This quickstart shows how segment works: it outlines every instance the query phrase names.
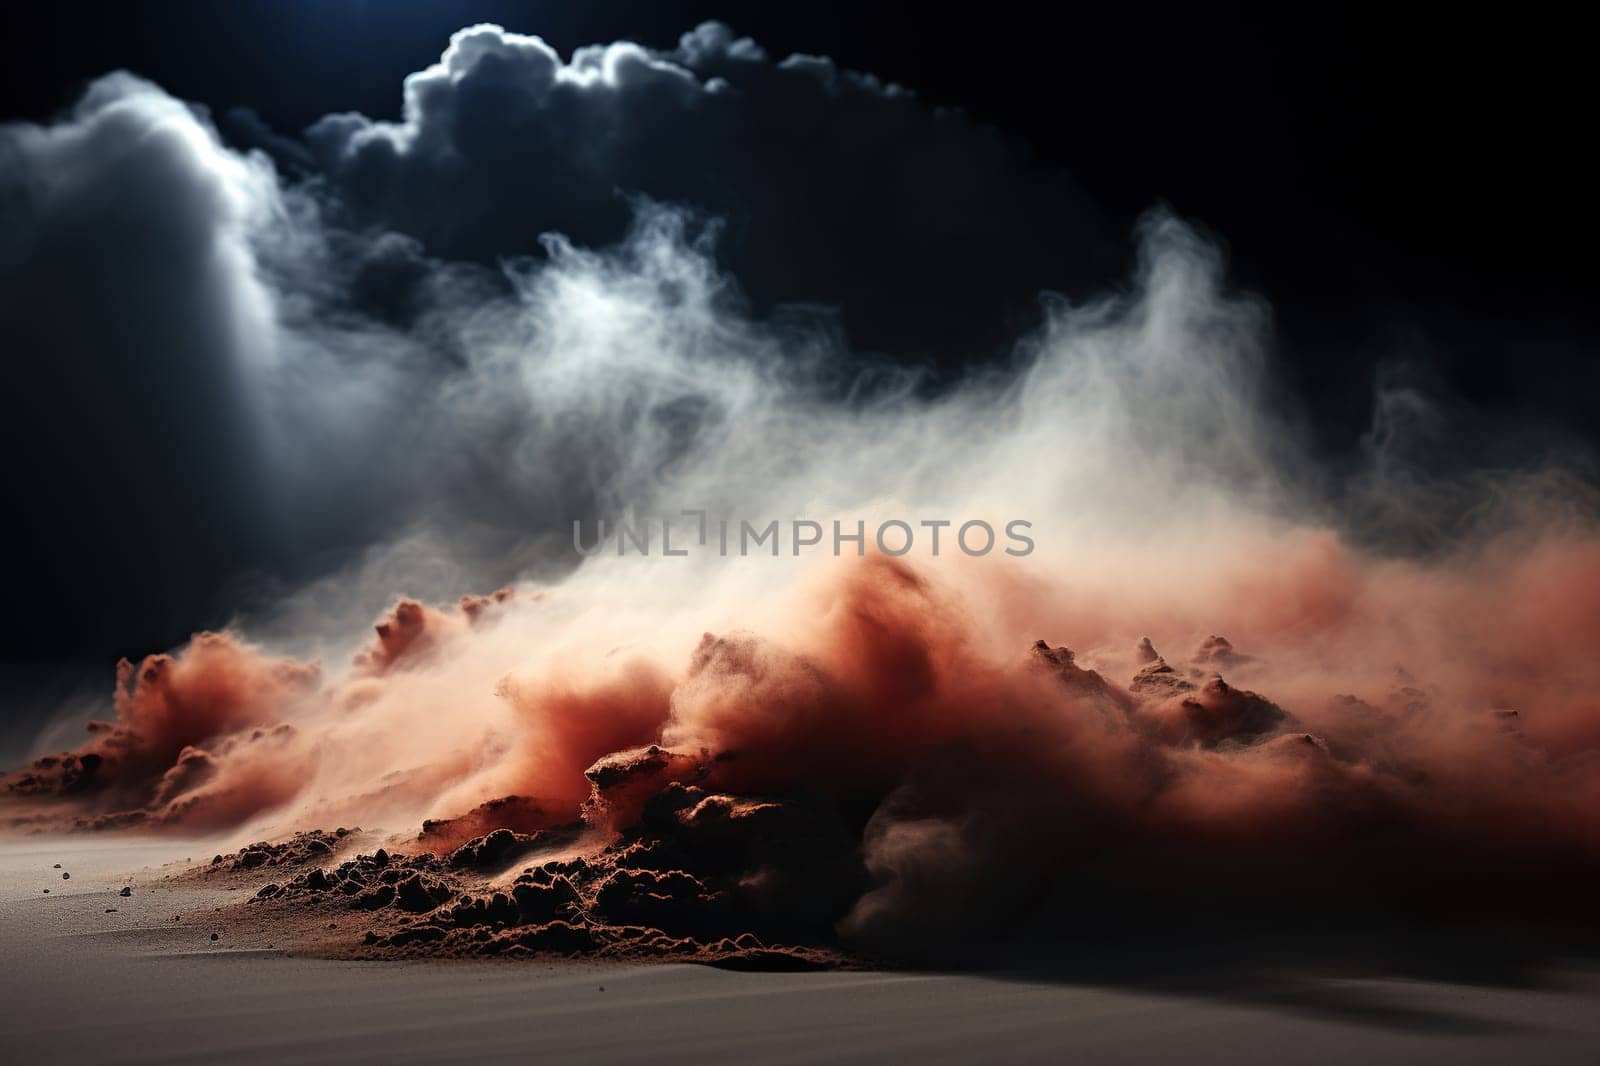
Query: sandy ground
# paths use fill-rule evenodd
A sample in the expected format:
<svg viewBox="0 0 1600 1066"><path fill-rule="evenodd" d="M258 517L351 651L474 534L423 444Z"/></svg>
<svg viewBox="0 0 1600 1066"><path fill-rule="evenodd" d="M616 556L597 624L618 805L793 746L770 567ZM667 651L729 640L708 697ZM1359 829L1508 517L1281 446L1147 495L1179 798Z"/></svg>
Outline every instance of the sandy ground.
<svg viewBox="0 0 1600 1066"><path fill-rule="evenodd" d="M203 913L226 901L227 893L160 881L161 863L210 857L200 845L37 841L0 845L0 956L4 965L0 1062L395 1062L400 1061L721 1062L1148 1062L1596 1062L1600 1055L1600 971L1568 968L1514 986L1392 979L1220 974L1180 985L1133 981L1106 986L1034 977L892 973L742 974L684 965L626 967L534 962L368 963L292 957L271 946L272 930L231 930L213 942Z"/></svg>

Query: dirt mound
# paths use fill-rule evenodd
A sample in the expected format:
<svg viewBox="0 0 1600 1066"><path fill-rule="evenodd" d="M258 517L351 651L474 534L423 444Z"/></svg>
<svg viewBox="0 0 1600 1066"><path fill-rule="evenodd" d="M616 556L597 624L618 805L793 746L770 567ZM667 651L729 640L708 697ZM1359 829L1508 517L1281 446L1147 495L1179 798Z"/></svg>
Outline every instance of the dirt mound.
<svg viewBox="0 0 1600 1066"><path fill-rule="evenodd" d="M301 866L309 863L325 861L357 839L361 831L341 827L333 831L313 830L296 833L289 839L277 842L260 841L247 845L230 856L216 855L210 865L234 871L286 866Z"/></svg>
<svg viewBox="0 0 1600 1066"><path fill-rule="evenodd" d="M339 950L359 956L556 954L635 959L672 957L748 969L804 969L844 964L833 928L865 885L855 838L826 804L805 798L751 800L673 782L645 802L640 821L602 845L523 868L508 880L495 874L518 854L575 842L583 826L568 826L529 835L502 828L465 843L448 856L383 849L304 869L312 858L326 858L341 839L336 833L304 833L280 844L257 843L211 864L229 872L255 872L288 865L301 867L293 876L271 880L256 890L248 905L284 917L353 910L364 915L365 929ZM636 783L624 774L605 781L614 790Z"/></svg>
<svg viewBox="0 0 1600 1066"><path fill-rule="evenodd" d="M562 822L560 805L549 804L533 797L510 795L487 801L456 818L424 820L417 841L428 850L451 850L471 840L502 829L521 834L530 834L553 828Z"/></svg>
<svg viewBox="0 0 1600 1066"><path fill-rule="evenodd" d="M519 833L507 828L501 828L467 842L452 852L449 858L449 865L454 868L470 868L487 871L503 868L521 857L539 850L570 844L578 838L584 827L582 821L528 834Z"/></svg>

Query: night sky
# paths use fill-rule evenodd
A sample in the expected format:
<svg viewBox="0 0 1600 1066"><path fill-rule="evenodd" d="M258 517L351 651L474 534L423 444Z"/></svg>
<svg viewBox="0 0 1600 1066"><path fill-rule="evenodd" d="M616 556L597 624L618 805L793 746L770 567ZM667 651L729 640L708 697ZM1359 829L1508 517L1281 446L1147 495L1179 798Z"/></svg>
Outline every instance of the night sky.
<svg viewBox="0 0 1600 1066"><path fill-rule="evenodd" d="M1436 18L1287 8L1271 15L1225 6L1056 11L994 4L955 18L922 4L327 3L10 6L0 18L0 119L60 122L95 77L123 69L205 109L226 145L266 152L284 180L313 186L331 221L315 320L416 327L442 275L465 287L496 284L498 263L543 253L539 235L558 230L581 246L607 247L624 237L637 195L722 218L716 252L756 316L826 326L862 364L924 368L926 390L1009 358L1010 342L1036 324L1043 290L1081 301L1124 284L1139 218L1163 205L1222 244L1233 284L1271 304L1276 344L1272 378L1288 418L1333 469L1361 454L1377 382L1411 381L1463 418L1421 450L1423 464L1537 465L1554 452L1582 467L1593 441L1592 163L1586 159L1592 116L1576 26L1522 7L1511 15ZM463 465L424 473L397 446L328 459L362 469L267 488L277 459L252 443L248 389L208 354L242 344L232 295L216 290L207 225L227 213L182 165L110 130L47 150L0 138L0 347L7 365L4 555L10 596L0 635L7 680L19 686L169 646L259 600L335 569L426 503L470 518L480 553L503 559L504 581L527 563L504 543L600 506L580 492L507 493L493 479L492 431ZM622 40L677 53L702 84L726 76L740 92L700 101L670 77L642 71L617 101L570 92L536 113L520 109L535 68L490 64L428 113L474 160L462 169L429 152L358 151L360 119L399 120L402 79L436 61L453 31L480 21L543 37L566 60L577 47ZM728 25L687 51L679 38L710 18ZM779 68L793 52L831 58L834 67ZM30 181L57 182L46 209Z"/></svg>

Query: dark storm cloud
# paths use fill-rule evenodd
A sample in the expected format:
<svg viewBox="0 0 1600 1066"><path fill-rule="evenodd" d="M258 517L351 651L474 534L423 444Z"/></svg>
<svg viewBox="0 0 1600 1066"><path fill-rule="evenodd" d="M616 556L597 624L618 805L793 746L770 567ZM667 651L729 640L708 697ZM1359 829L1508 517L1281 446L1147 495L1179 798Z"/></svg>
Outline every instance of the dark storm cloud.
<svg viewBox="0 0 1600 1066"><path fill-rule="evenodd" d="M754 42L712 22L685 35L673 51L652 51L626 42L580 49L567 62L541 40L482 25L456 34L439 64L406 79L403 122L383 124L354 114L329 115L310 129L307 139L356 218L413 233L437 256L482 260L537 251L540 234L558 230L585 246L615 242L629 226L631 195L692 206L725 220L720 256L759 307L804 302L841 308L853 344L889 353L961 358L1013 337L1021 321L1033 322L1038 291L1105 281L1124 254L1121 236L1110 242L1081 195L1063 175L1034 170L1019 146L956 113L931 110L905 89L838 68L828 58L796 55L776 61Z"/></svg>

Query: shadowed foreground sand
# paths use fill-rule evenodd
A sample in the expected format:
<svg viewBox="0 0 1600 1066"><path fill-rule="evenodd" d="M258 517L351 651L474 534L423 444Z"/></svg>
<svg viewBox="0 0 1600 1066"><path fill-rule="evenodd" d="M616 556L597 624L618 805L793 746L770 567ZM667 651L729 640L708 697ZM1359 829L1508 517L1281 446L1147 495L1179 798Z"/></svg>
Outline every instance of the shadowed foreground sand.
<svg viewBox="0 0 1600 1066"><path fill-rule="evenodd" d="M347 962L288 957L270 946L272 930L227 930L214 942L203 920L172 920L222 902L227 893L159 882L153 866L203 851L202 845L71 841L0 844L0 955L4 960L4 1024L0 1028L0 1060L26 1063L228 1061L511 1061L610 1062L813 1061L1026 1062L1060 1055L1091 1062L1504 1062L1592 1062L1600 1039L1600 970L1556 970L1512 985L1232 972L1105 985L1034 977L861 972L750 974L679 965L632 967L540 962Z"/></svg>

